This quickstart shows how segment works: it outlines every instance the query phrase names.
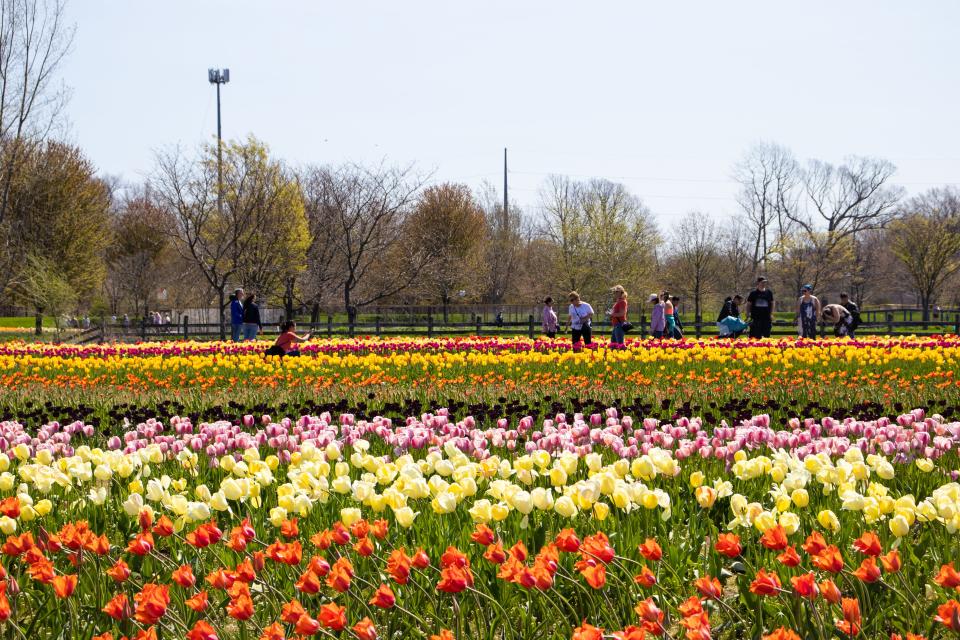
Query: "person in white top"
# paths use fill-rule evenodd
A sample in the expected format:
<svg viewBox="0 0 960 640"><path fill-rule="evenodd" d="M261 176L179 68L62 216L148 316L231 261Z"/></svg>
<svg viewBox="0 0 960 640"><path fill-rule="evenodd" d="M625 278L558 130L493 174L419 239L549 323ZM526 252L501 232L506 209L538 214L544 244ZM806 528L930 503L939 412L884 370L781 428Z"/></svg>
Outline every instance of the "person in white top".
<svg viewBox="0 0 960 640"><path fill-rule="evenodd" d="M584 344L589 344L592 342L591 321L594 314L593 308L587 303L581 301L579 294L575 291L571 291L568 297L570 304L568 310L570 326L572 331L572 342L574 347L578 347L582 337Z"/></svg>

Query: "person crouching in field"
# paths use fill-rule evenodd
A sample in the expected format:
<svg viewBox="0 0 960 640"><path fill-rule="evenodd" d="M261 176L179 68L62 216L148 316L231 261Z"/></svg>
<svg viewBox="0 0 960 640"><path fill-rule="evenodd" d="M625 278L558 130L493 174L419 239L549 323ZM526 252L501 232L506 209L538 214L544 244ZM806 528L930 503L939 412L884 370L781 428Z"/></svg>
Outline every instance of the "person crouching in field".
<svg viewBox="0 0 960 640"><path fill-rule="evenodd" d="M300 351L296 344L308 341L311 337L310 332L304 336L300 336L295 333L296 325L294 321L286 321L281 324L281 333L278 337L275 342L265 353L265 355L290 356L300 356Z"/></svg>
<svg viewBox="0 0 960 640"><path fill-rule="evenodd" d="M848 310L839 304L828 304L823 307L821 317L824 323L834 324L834 334L837 336L848 336L853 324L853 317Z"/></svg>

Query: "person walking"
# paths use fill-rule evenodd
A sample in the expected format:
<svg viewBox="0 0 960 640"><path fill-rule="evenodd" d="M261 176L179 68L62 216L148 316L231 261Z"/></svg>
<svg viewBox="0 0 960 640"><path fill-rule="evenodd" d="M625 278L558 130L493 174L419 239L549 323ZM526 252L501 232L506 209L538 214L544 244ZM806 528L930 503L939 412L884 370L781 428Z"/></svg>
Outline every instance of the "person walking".
<svg viewBox="0 0 960 640"><path fill-rule="evenodd" d="M653 304L650 325L651 334L654 339L660 339L664 336L666 325L664 310L664 305L661 301L659 295L654 293L649 296L648 301Z"/></svg>
<svg viewBox="0 0 960 640"><path fill-rule="evenodd" d="M849 298L849 296L845 291L840 294L840 303L850 314L852 319L848 329L847 335L852 338L855 338L855 332L861 323L861 317L859 308L857 304Z"/></svg>
<svg viewBox="0 0 960 640"><path fill-rule="evenodd" d="M614 301L610 313L610 318L612 326L611 344L623 345L625 341L628 305L627 294L622 285L616 285L611 290L614 295Z"/></svg>
<svg viewBox="0 0 960 640"><path fill-rule="evenodd" d="M558 330L559 322L557 314L553 308L553 300L551 296L547 296L544 300L544 305L542 311L542 328L547 337L551 339L555 338Z"/></svg>
<svg viewBox="0 0 960 640"><path fill-rule="evenodd" d="M280 329L281 332L274 343L265 353L265 355L292 356L298 356L302 354L296 344L310 340L312 334L308 333L304 336L300 336L295 333L296 325L294 321L286 321L281 324Z"/></svg>
<svg viewBox="0 0 960 640"><path fill-rule="evenodd" d="M675 329L673 337L678 340L683 338L683 327L679 312L680 296L671 296L671 300L674 310L674 314L673 314L675 325Z"/></svg>
<svg viewBox="0 0 960 640"><path fill-rule="evenodd" d="M665 322L666 326L665 333L666 337L677 339L677 326L675 312L675 308L669 293L665 291L661 294L660 298L663 302Z"/></svg>
<svg viewBox="0 0 960 640"><path fill-rule="evenodd" d="M244 311L242 301L244 292L242 288L237 288L231 298L230 306L231 320L231 337L234 342L240 341L243 324Z"/></svg>
<svg viewBox="0 0 960 640"><path fill-rule="evenodd" d="M816 339L817 335L817 323L821 313L821 304L818 298L812 294L812 285L807 284L802 287L801 296L798 302L797 315L800 337L812 339Z"/></svg>
<svg viewBox="0 0 960 640"><path fill-rule="evenodd" d="M249 294L246 298L243 304L243 340L255 340L262 327L259 308L256 302L256 298L255 294Z"/></svg>
<svg viewBox="0 0 960 640"><path fill-rule="evenodd" d="M834 325L834 335L840 337L850 335L850 328L853 323L853 315L845 308L839 304L829 304L824 306L821 315L823 322Z"/></svg>
<svg viewBox="0 0 960 640"><path fill-rule="evenodd" d="M772 322L775 311L775 304L773 292L767 287L767 279L762 276L757 279L756 288L748 294L746 314L747 320L751 321L749 334L751 338L763 338L770 337L772 329Z"/></svg>
<svg viewBox="0 0 960 640"><path fill-rule="evenodd" d="M572 343L576 349L579 345L582 337L584 345L592 343L592 318L594 314L593 308L588 303L581 301L579 294L575 291L571 291L568 297L569 302L568 317L572 333Z"/></svg>

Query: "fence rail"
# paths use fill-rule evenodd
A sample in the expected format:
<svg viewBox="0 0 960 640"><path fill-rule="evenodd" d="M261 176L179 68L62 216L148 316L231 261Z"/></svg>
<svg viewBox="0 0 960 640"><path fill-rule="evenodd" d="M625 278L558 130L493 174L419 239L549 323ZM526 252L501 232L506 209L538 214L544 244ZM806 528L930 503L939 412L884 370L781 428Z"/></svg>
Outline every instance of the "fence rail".
<svg viewBox="0 0 960 640"><path fill-rule="evenodd" d="M478 317L474 322L443 322L441 318L428 316L425 322L385 320L378 317L372 322L334 322L333 316L328 316L325 321L317 323L297 323L298 332L309 332L318 337L393 336L448 336L467 335L510 336L523 335L533 338L542 334L540 322L531 313L523 321L486 321ZM80 344L100 342L130 342L154 340L205 340L218 339L221 335L220 323L191 322L188 316L183 316L178 324L156 325L140 322L126 326L118 324L102 323L72 336L70 342ZM895 320L895 312L867 312L862 314L863 322L857 330L860 335L897 335L951 333L960 336L960 311L952 311L930 320L914 319L906 313L903 320ZM685 336L698 338L717 335L717 324L699 319L683 326ZM797 335L797 323L779 320L773 323L772 336ZM650 335L648 320L642 313L631 336L645 338ZM278 335L278 325L265 325L260 335ZM594 327L594 334L603 335L609 331L609 325L596 323ZM820 324L819 335L832 334L832 327ZM230 327L226 325L224 333L229 337Z"/></svg>

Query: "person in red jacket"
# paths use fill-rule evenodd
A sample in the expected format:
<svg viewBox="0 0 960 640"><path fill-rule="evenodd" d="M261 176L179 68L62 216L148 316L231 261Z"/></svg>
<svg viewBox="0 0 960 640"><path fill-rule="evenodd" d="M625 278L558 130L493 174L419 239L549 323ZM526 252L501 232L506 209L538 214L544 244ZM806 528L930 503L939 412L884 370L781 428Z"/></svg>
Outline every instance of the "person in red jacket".
<svg viewBox="0 0 960 640"><path fill-rule="evenodd" d="M625 340L625 325L627 321L627 315L628 307L627 294L623 286L617 285L611 289L614 295L614 303L610 312L610 318L612 326L611 344L623 345Z"/></svg>

